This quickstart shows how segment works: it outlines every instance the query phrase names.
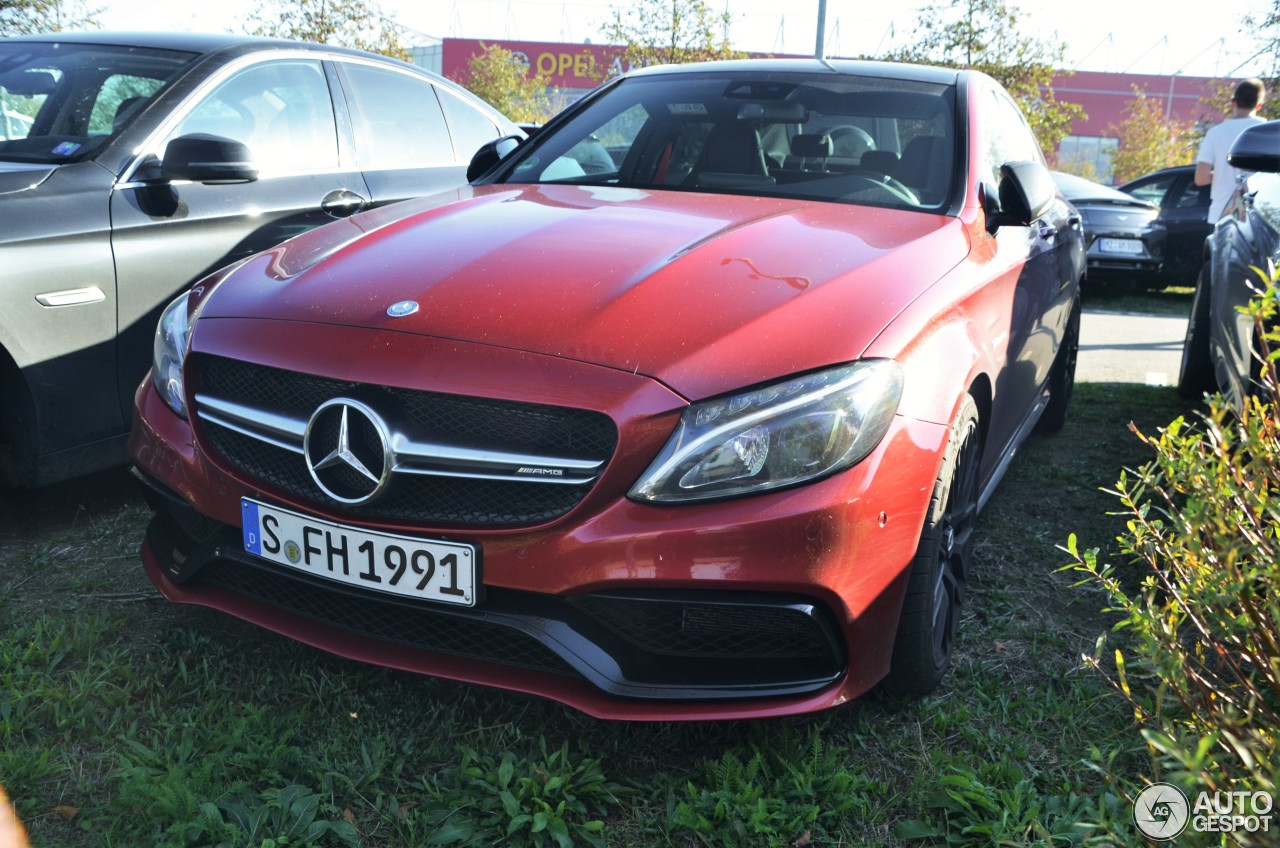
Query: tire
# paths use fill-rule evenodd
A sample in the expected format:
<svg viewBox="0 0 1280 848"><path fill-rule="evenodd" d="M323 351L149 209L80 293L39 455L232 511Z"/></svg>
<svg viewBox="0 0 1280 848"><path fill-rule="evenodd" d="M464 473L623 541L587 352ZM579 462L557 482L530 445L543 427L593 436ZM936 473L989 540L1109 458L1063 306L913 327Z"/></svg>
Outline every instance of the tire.
<svg viewBox="0 0 1280 848"><path fill-rule="evenodd" d="M1071 314L1048 380L1049 400L1036 425L1037 432L1054 433L1061 431L1066 422L1074 390L1076 367L1078 357L1081 314L1081 305L1077 302Z"/></svg>
<svg viewBox="0 0 1280 848"><path fill-rule="evenodd" d="M919 543L911 564L908 585L894 645L889 673L881 684L888 692L920 696L936 689L949 666L957 634L971 558L977 518L979 462L981 451L977 406L967 395L953 424L941 468L936 479Z"/></svg>
<svg viewBox="0 0 1280 848"><path fill-rule="evenodd" d="M1206 266L1200 270L1193 298L1182 354L1177 387L1179 396L1185 400L1202 401L1205 394L1217 390L1216 381L1210 353L1210 306L1209 277Z"/></svg>

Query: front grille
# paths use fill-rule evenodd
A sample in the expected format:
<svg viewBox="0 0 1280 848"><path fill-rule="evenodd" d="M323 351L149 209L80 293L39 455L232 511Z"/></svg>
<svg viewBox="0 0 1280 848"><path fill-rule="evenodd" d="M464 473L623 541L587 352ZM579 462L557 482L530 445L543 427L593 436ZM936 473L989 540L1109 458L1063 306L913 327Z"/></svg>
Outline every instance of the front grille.
<svg viewBox="0 0 1280 848"><path fill-rule="evenodd" d="M198 582L221 587L311 619L382 641L401 644L425 650L555 673L574 674L573 670L543 645L515 630L472 618L451 615L445 610L429 609L355 592L348 592L228 560L215 560L199 572Z"/></svg>
<svg viewBox="0 0 1280 848"><path fill-rule="evenodd" d="M373 408L398 432L467 450L562 457L576 461L607 462L616 447L617 431L610 417L595 411L383 387L330 379L199 354L188 361L201 395L305 423L322 403L340 397L357 399ZM384 495L365 505L353 506L331 499L314 481L300 452L202 417L200 434L213 455L261 482L313 502L338 507L349 514L369 518L459 524L513 525L543 523L565 514L584 498L597 478L570 485L534 479L500 479L483 475L441 476L394 474Z"/></svg>
<svg viewBox="0 0 1280 848"><path fill-rule="evenodd" d="M679 657L733 659L744 658L767 659L829 658L834 652L818 621L802 610L761 604L653 601L603 595L587 595L575 599L573 604L598 622L643 650L656 654Z"/></svg>

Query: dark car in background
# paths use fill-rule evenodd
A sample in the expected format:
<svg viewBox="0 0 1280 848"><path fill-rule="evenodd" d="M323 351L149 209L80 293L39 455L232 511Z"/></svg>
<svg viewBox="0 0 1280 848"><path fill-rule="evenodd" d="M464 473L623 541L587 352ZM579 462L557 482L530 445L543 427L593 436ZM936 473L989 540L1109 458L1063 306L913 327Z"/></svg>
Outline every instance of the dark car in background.
<svg viewBox="0 0 1280 848"><path fill-rule="evenodd" d="M159 309L205 274L325 222L380 205L461 185L471 156L481 144L520 130L470 93L423 69L382 56L320 45L228 35L94 34L0 38L0 347L0 485L40 485L124 462L133 391L148 367Z"/></svg>
<svg viewBox="0 0 1280 848"><path fill-rule="evenodd" d="M1240 184L1205 244L1205 257L1196 286L1182 357L1178 387L1182 397L1198 401L1205 392L1220 391L1239 409L1261 374L1255 323L1239 310L1266 287L1267 280L1258 272L1280 266L1280 121L1273 121L1246 129L1235 141L1227 159L1234 167L1255 172Z"/></svg>
<svg viewBox="0 0 1280 848"><path fill-rule="evenodd" d="M949 664L974 563L978 513L1029 432L1061 429L1070 406L1079 333L1083 238L1077 214L1055 188L1029 125L998 82L975 71L881 63L763 60L645 68L607 82L527 139L489 143L476 157L473 185L336 221L205 279L163 313L151 380L139 388L131 455L155 513L141 554L148 575L170 601L208 606L352 659L555 698L598 716L643 720L766 717L833 707L878 685L917 696L938 686ZM857 127L871 142L841 150L839 126Z"/></svg>
<svg viewBox="0 0 1280 848"><path fill-rule="evenodd" d="M1072 174L1054 171L1053 178L1064 195L1078 210L1082 218L1085 232L1087 269L1086 291L1093 293L1120 294L1133 289L1159 273L1162 263L1165 228L1159 221L1160 209L1155 204Z"/></svg>
<svg viewBox="0 0 1280 848"><path fill-rule="evenodd" d="M1163 263L1159 273L1139 280L1150 287L1183 286L1194 285L1203 262L1205 240L1214 228L1207 220L1210 201L1210 185L1199 186L1194 183L1195 165L1183 165L1156 171L1119 186L1121 191L1160 207L1159 221L1165 228Z"/></svg>

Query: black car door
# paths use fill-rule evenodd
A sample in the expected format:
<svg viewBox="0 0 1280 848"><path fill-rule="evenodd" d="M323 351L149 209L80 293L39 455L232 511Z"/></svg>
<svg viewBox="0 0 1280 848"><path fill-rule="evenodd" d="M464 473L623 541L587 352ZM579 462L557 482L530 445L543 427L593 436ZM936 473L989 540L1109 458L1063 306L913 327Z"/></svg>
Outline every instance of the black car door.
<svg viewBox="0 0 1280 848"><path fill-rule="evenodd" d="M1169 284L1193 286L1202 263L1205 239L1213 228L1206 218L1210 200L1210 185L1198 186L1193 182L1194 171L1180 172L1161 203L1161 217L1166 227L1164 266L1161 277Z"/></svg>
<svg viewBox="0 0 1280 848"><path fill-rule="evenodd" d="M210 271L367 205L368 192L361 173L348 158L339 136L342 101L338 98L337 117L328 74L320 59L296 55L254 62L225 72L174 114L157 152L172 138L206 132L245 143L259 168L258 180L237 184L202 184L175 180L141 181L154 160L128 172L112 193L113 246L118 280L118 389L125 409L148 366L158 313L168 301Z"/></svg>

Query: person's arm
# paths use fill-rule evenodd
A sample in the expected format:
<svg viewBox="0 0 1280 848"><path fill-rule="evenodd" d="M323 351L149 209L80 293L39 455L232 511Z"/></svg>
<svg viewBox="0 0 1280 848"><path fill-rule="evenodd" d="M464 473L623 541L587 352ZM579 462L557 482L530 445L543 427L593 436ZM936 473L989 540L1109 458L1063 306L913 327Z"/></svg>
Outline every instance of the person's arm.
<svg viewBox="0 0 1280 848"><path fill-rule="evenodd" d="M1211 163L1207 162L1197 162L1194 177L1194 183L1198 186L1210 185L1212 181L1212 176L1213 168Z"/></svg>

